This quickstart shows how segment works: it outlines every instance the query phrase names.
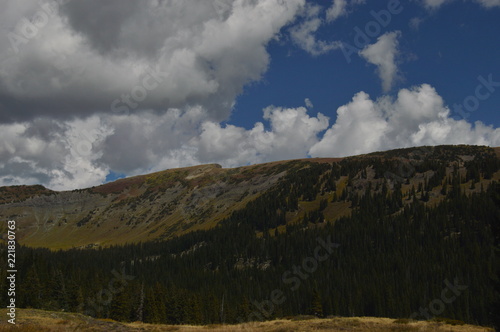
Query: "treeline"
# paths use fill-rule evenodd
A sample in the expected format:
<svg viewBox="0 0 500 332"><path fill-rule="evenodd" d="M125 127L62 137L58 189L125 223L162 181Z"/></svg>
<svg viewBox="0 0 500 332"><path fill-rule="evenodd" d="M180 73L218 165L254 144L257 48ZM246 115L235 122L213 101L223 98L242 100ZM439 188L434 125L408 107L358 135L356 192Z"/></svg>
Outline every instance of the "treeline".
<svg viewBox="0 0 500 332"><path fill-rule="evenodd" d="M137 244L93 250L52 251L19 246L17 253L18 279L16 297L18 306L85 313L98 317L127 321L178 324L202 324L267 319L303 314L353 316L376 316L427 319L422 309L430 316L442 316L471 323L489 325L495 321L494 303L497 299L498 281L494 231L500 223L500 186L496 181L483 181L499 169L498 160L490 152L468 164L476 170L464 173L458 166L453 169L453 158L444 162L428 161L434 150L425 157L391 161L390 174L375 170L386 162L375 155L369 163L359 159L346 159L338 164L314 164L290 170L277 186L234 213L212 230L193 232L168 241ZM325 221L323 211L332 203L341 200L351 202L352 214L332 222ZM289 224L286 216L299 209L299 203L317 201L319 208L306 213L301 223ZM427 174L421 185L405 194L401 189L415 173ZM341 197L333 197L341 178L346 178ZM0 300L6 304L6 283L0 283ZM376 180L364 182L368 168L374 169ZM444 288L448 288L447 301L441 300ZM469 180L473 185L482 181L487 185L470 188ZM439 193L433 192L434 183L442 188ZM4 251L0 259L0 264L6 266ZM429 193L439 196L429 203ZM5 280L6 272L2 269L0 277ZM278 233L277 226L284 228Z"/></svg>
<svg viewBox="0 0 500 332"><path fill-rule="evenodd" d="M97 316L127 321L139 320L155 323L197 323L234 322L258 317L269 318L312 313L315 292L320 295L322 315L408 317L440 296L446 280L468 286L466 290L444 309L440 315L473 323L489 324L489 307L493 297L492 279L494 270L493 237L489 229L498 217L498 208L490 198L493 188L486 192L447 200L432 209L417 201L406 206L400 214L380 216L378 208L366 199L361 200L359 208L351 217L315 228L305 228L301 225L287 227L287 233L255 238L255 229L245 225L224 225L208 232L196 232L168 242L143 244L89 251L75 250L59 252L21 247L18 251L19 263L18 302L20 306L56 310L79 311ZM317 238L337 244L324 262L310 260L319 244ZM267 302L275 289L282 291L285 301L271 309ZM7 292L3 288L0 293L3 297Z"/></svg>

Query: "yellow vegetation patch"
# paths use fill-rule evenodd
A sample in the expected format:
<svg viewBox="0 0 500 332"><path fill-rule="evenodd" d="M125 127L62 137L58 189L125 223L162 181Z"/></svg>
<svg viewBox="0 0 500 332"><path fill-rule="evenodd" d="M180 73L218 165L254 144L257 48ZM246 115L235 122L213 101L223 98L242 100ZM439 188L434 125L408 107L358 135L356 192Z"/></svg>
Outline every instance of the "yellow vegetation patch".
<svg viewBox="0 0 500 332"><path fill-rule="evenodd" d="M413 332L494 332L492 328L469 325L452 325L439 321L414 321L403 319L378 318L372 317L352 317L346 318L340 317L321 319L310 316L302 316L264 322L252 322L235 325L227 325L215 324L203 326L181 325L161 325L145 324L140 322L128 323L122 323L107 319L96 319L79 314L28 309L17 309L16 325L9 324L3 318L0 322L0 332L9 331L41 332L50 331L114 331L118 332L133 331L211 331L215 332L240 331L284 332L291 331L342 331L365 332ZM6 309L1 309L0 314L6 318Z"/></svg>

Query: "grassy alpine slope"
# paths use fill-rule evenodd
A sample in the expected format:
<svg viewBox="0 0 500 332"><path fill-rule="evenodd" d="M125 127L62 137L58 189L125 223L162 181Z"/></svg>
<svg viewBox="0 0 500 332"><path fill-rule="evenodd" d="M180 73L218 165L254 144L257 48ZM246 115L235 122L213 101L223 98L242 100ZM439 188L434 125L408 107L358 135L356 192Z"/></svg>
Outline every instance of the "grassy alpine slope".
<svg viewBox="0 0 500 332"><path fill-rule="evenodd" d="M446 317L472 324L490 326L496 321L494 303L498 298L498 267L494 233L500 218L500 168L499 149L473 146L440 146L402 149L334 160L330 159L288 161L231 169L210 165L172 170L121 180L98 187L73 192L47 193L43 188L9 187L0 189L6 194L0 209L3 218L12 218L19 222L19 242L25 246L18 247L16 266L20 267L17 283L17 307L81 313L97 318L129 322L184 325L202 325L300 316L387 317L396 319ZM7 302L5 285L0 283L0 302ZM0 266L5 266L5 248L0 247ZM277 289L281 292L281 300L270 306ZM70 248L56 252L43 248ZM6 279L5 270L0 270L0 279Z"/></svg>
<svg viewBox="0 0 500 332"><path fill-rule="evenodd" d="M215 164L173 169L151 174L122 179L101 186L67 192L55 192L39 186L0 187L0 219L16 219L18 242L23 245L55 249L86 248L169 239L192 231L209 229L277 186L284 177L312 165L330 165L345 162L344 170L348 167L355 167L334 179L325 180L331 172L326 166L322 174L323 179L312 179L309 181L324 181L316 184L320 191L298 199L298 209L286 212L286 223L301 222L306 213L317 210L322 199L327 201L323 214L328 222L351 214L351 199L353 192L360 196L371 182L373 190L385 178L391 186L400 184L404 198L410 196L412 187L417 190L428 179L441 180L450 175L456 166L464 179L470 171L473 177L485 161L480 159L498 150L481 147L458 146L454 147L427 147L396 150L342 159L322 158L286 161L229 169L224 169ZM461 184L465 192L473 192L488 186L492 179L499 179L499 174L477 175L475 182L476 187L471 189L470 180ZM433 204L443 199L441 183L437 183L429 193L429 204ZM438 162L445 166L444 173L435 175ZM334 196L339 197L347 187L347 197L333 201Z"/></svg>

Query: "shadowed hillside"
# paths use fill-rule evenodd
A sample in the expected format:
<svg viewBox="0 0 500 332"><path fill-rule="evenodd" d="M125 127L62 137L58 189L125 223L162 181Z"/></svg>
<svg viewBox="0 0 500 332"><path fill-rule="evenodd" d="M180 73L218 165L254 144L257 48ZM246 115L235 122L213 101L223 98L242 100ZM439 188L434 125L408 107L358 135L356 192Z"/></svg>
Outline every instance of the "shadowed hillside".
<svg viewBox="0 0 500 332"><path fill-rule="evenodd" d="M19 245L16 264L19 268L17 307L82 313L89 316L127 322L184 325L200 325L270 320L300 315L357 317L362 316L430 320L440 317L488 326L499 320L493 307L499 298L495 238L494 232L500 221L500 163L497 149L472 146L440 146L402 149L340 159L314 159L286 161L231 169L210 165L172 170L121 180L98 187L70 192L47 192L41 188L13 187L1 189L9 193L8 202L0 205L0 214L18 222ZM6 302L6 285L0 285L0 301ZM5 247L1 247L0 264L6 265ZM72 247L76 248L62 251L47 250ZM416 326L409 324L403 327L411 331ZM6 279L6 272L2 269L0 278Z"/></svg>
<svg viewBox="0 0 500 332"><path fill-rule="evenodd" d="M400 209L411 195L418 197L427 203L434 204L442 199L442 185L445 178L460 176L460 185L465 193L480 191L481 185L485 189L493 178L498 179L495 150L484 147L459 146L455 147L426 147L395 150L342 159L321 158L278 162L225 170L218 165L207 165L176 169L118 180L101 186L67 192L54 192L39 186L0 187L0 217L4 219L15 219L17 223L18 242L29 246L55 248L94 247L166 239L191 231L208 229L260 197L285 187L290 191L285 208L281 205L281 220L277 226L300 222L305 218L318 218L317 210L321 206L323 220L330 221L349 215L358 198L370 186L370 191L379 190L383 185L390 193L395 189L401 193L401 200L397 204Z"/></svg>

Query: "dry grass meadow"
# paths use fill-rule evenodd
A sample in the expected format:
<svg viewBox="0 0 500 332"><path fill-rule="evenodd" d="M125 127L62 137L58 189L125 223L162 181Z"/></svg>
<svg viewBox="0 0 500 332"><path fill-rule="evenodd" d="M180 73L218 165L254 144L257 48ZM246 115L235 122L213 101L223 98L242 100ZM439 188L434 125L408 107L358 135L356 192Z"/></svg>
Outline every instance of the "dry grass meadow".
<svg viewBox="0 0 500 332"><path fill-rule="evenodd" d="M468 325L449 325L459 323L455 321L411 321L404 319L397 320L386 318L361 317L357 318L334 318L320 319L309 317L297 317L288 319L232 325L185 326L157 325L146 324L137 322L133 323L123 323L105 319L96 319L79 314L26 309L18 309L15 326L6 322L7 317L5 309L1 310L0 332L15 331L38 332L89 331L113 331L117 332L136 331L209 331L215 332L244 331L286 332L291 331L320 331L391 332L429 332L433 331L440 332L493 332L494 330L490 328Z"/></svg>

